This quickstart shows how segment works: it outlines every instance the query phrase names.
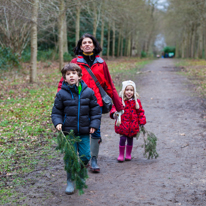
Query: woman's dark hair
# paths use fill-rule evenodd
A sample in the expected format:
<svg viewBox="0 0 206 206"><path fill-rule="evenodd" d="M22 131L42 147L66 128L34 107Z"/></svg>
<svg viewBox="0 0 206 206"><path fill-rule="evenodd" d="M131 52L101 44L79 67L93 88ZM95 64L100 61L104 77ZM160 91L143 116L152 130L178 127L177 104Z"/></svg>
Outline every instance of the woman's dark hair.
<svg viewBox="0 0 206 206"><path fill-rule="evenodd" d="M82 54L82 51L80 47L82 44L82 42L84 38L88 38L92 39L93 43L95 47L93 51L95 54L99 54L102 50L102 49L99 44L99 43L93 35L87 33L83 35L79 40L76 47L73 49L74 54L77 55Z"/></svg>

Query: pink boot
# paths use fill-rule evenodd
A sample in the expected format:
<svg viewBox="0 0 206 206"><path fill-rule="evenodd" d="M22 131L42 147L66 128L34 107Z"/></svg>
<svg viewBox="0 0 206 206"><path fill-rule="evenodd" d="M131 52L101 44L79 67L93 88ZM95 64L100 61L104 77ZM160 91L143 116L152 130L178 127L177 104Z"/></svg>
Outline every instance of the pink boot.
<svg viewBox="0 0 206 206"><path fill-rule="evenodd" d="M119 146L119 157L116 159L120 162L123 162L124 160L124 156L125 146Z"/></svg>
<svg viewBox="0 0 206 206"><path fill-rule="evenodd" d="M126 148L126 155L125 160L127 161L131 161L131 154L133 146L131 146L127 145Z"/></svg>

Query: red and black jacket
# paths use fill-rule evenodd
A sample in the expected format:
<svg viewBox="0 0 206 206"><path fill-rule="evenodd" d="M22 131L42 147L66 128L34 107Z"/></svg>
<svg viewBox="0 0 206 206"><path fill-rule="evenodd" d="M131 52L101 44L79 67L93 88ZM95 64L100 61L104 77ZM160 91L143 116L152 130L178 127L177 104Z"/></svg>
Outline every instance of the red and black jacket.
<svg viewBox="0 0 206 206"><path fill-rule="evenodd" d="M120 126L116 126L116 121L115 124L115 132L121 135L124 135L128 137L134 137L139 131L139 125L145 125L146 123L146 118L144 114L144 111L141 104L141 102L138 98L139 108L140 109L136 109L136 107L135 100L125 100L125 103L124 112L121 116L121 122ZM113 106L110 112L110 117L113 118L113 114L117 111L114 105ZM120 99L121 101L121 98Z"/></svg>

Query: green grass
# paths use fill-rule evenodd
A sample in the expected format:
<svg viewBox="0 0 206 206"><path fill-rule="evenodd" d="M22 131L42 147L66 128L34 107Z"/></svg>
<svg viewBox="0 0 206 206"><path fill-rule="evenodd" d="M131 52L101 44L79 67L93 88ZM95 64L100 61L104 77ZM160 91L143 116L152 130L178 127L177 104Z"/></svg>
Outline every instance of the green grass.
<svg viewBox="0 0 206 206"><path fill-rule="evenodd" d="M143 67L151 62L151 59L130 58L129 58L125 58L119 61L108 62L108 64L109 70L115 85L115 86L118 92L119 91L121 90L122 82L123 81L127 80L131 80L135 81L136 75L136 73L142 69Z"/></svg>
<svg viewBox="0 0 206 206"><path fill-rule="evenodd" d="M206 96L206 61L202 59L196 60L198 59L186 59L182 60L179 60L176 64L176 66L181 67L183 68L182 72L179 72L184 75L185 75L192 80L193 84L196 85L196 90L195 90L199 96L205 98Z"/></svg>

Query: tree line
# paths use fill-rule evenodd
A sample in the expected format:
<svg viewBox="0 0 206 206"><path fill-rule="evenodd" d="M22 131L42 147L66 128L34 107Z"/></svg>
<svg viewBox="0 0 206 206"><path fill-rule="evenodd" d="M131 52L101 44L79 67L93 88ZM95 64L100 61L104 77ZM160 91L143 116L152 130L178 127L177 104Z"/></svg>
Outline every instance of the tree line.
<svg viewBox="0 0 206 206"><path fill-rule="evenodd" d="M95 0L43 0L0 0L0 46L9 48L20 57L25 50L30 48L31 52L31 63L30 82L36 81L36 63L38 49L54 49L59 55L59 69L63 68L63 57L66 52L72 54L72 50L83 33L91 33L96 37L103 49L102 55L109 57L130 56L135 55L140 56L142 52L148 53L153 47L156 36L158 33L158 27L157 25L159 12L156 7L157 1L147 0L103 0L99 1Z"/></svg>
<svg viewBox="0 0 206 206"><path fill-rule="evenodd" d="M167 45L174 45L176 48L176 57L185 58L206 58L206 23L205 25L206 19L206 0L168 0L168 8L164 11L162 11L162 27L166 41Z"/></svg>

